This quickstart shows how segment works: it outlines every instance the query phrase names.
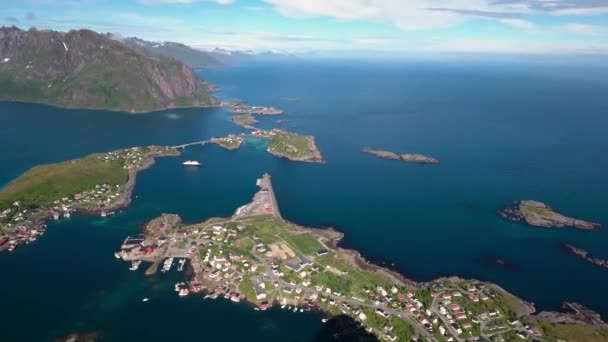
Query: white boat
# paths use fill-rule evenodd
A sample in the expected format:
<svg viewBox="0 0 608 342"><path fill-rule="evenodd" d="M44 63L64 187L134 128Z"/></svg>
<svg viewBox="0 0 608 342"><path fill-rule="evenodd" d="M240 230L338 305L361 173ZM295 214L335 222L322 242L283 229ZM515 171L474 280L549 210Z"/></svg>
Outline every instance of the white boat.
<svg viewBox="0 0 608 342"><path fill-rule="evenodd" d="M102 217L106 217L107 213L106 214L105 210L102 210L100 216Z"/></svg>
<svg viewBox="0 0 608 342"><path fill-rule="evenodd" d="M120 259L121 257L119 253L120 252L115 252L114 255L116 259Z"/></svg>
<svg viewBox="0 0 608 342"><path fill-rule="evenodd" d="M129 269L133 271L138 269L138 268L141 263L140 259L132 262L132 266Z"/></svg>
<svg viewBox="0 0 608 342"><path fill-rule="evenodd" d="M187 296L189 294L189 290L186 288L181 288L179 292L179 296Z"/></svg>
<svg viewBox="0 0 608 342"><path fill-rule="evenodd" d="M324 318L321 320L323 324L324 323L325 323L329 320L326 318Z"/></svg>
<svg viewBox="0 0 608 342"><path fill-rule="evenodd" d="M178 261L178 265L179 265L177 270L180 272L183 271L185 263L186 263L186 259L181 259Z"/></svg>
<svg viewBox="0 0 608 342"><path fill-rule="evenodd" d="M192 160L188 160L182 163L185 166L201 166L202 164L200 162Z"/></svg>
<svg viewBox="0 0 608 342"><path fill-rule="evenodd" d="M142 301L145 302L149 301L151 299L147 298L143 298Z"/></svg>
<svg viewBox="0 0 608 342"><path fill-rule="evenodd" d="M70 212L65 212L64 215L65 218L70 218L71 215Z"/></svg>

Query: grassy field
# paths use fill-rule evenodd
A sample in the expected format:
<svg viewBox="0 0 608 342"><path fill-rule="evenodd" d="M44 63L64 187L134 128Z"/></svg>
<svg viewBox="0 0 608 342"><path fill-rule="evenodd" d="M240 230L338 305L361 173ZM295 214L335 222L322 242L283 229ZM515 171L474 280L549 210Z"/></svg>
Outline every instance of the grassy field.
<svg viewBox="0 0 608 342"><path fill-rule="evenodd" d="M543 331L544 337L547 341L556 341L559 339L571 342L603 342L608 341L608 330L597 330L590 326L579 324L557 324L541 320L540 325Z"/></svg>
<svg viewBox="0 0 608 342"><path fill-rule="evenodd" d="M20 201L24 206L35 207L51 204L55 200L71 196L79 192L93 188L99 184L108 184L112 185L123 184L127 181L128 173L123 167L123 162L119 160L108 162L99 159L97 155L91 155L84 158L65 162L34 167L7 185L0 193L0 208L10 207L14 201Z"/></svg>
<svg viewBox="0 0 608 342"><path fill-rule="evenodd" d="M294 235L289 235L284 238L293 246L302 253L308 255L314 255L316 251L321 250L322 246L319 242L315 236L309 233L302 234Z"/></svg>
<svg viewBox="0 0 608 342"><path fill-rule="evenodd" d="M283 132L275 135L270 139L269 148L272 151L293 158L300 158L308 156L310 154L309 145L309 137L290 132Z"/></svg>

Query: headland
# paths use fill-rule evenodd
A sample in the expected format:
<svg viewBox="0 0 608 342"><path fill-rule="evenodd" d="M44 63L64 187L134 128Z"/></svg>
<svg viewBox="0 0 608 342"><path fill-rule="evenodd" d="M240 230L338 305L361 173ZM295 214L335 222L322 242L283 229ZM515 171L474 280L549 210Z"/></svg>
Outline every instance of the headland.
<svg viewBox="0 0 608 342"><path fill-rule="evenodd" d="M315 229L298 226L285 220L281 217L270 176L266 174L256 182L260 189L249 204L239 207L230 218L213 218L201 223L183 225L177 215L163 215L146 224L142 236L126 239L116 256L132 263L131 269L136 270L142 261L153 262L152 267L147 274L152 274L162 262L164 272L170 271L176 262L178 270L183 270L188 262L194 274L189 281L176 284L175 289L181 297L201 292L205 299L225 298L234 302L247 301L260 311L274 305L292 311L320 310L330 316L345 314L352 317L380 339L390 341L408 341L415 339L430 341L461 341L478 339L495 340L529 340L550 341L566 336L575 328L594 338L587 341L603 341L608 332L602 320L583 322L574 316L558 313L544 313L533 316L534 307L492 283L455 277L438 279L427 283L415 283L391 271L365 261L356 251L344 249L338 246L343 234L330 229ZM582 311L594 315L587 309L580 307ZM561 322L559 327L555 329L555 322Z"/></svg>

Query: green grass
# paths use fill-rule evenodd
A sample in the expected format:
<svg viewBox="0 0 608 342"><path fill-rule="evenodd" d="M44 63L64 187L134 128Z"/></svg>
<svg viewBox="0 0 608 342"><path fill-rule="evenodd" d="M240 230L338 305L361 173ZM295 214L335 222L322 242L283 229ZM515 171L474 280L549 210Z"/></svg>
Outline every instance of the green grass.
<svg viewBox="0 0 608 342"><path fill-rule="evenodd" d="M309 137L290 132L283 132L273 136L270 140L269 145L269 149L274 152L280 153L280 154L295 158L299 158L308 156L310 152L309 149L309 145L308 141Z"/></svg>
<svg viewBox="0 0 608 342"><path fill-rule="evenodd" d="M123 162L119 160L108 162L99 159L97 153L81 159L59 163L39 166L34 167L7 185L0 193L0 208L11 206L13 202L20 201L24 206L37 207L50 204L55 200L71 196L79 192L91 189L100 184L108 184L112 185L123 184L127 181L128 173L123 167Z"/></svg>
<svg viewBox="0 0 608 342"><path fill-rule="evenodd" d="M322 272L318 272L312 276L312 280L314 285L320 284L326 287L331 288L332 292L339 292L345 295L350 294L353 283L349 277L339 276L328 271L324 271Z"/></svg>
<svg viewBox="0 0 608 342"><path fill-rule="evenodd" d="M322 248L322 246L314 235L310 233L303 233L305 234L291 235L287 236L286 239L289 243L297 249L304 254L309 255L314 255L316 251Z"/></svg>
<svg viewBox="0 0 608 342"><path fill-rule="evenodd" d="M608 341L608 330L605 329L601 330L597 330L588 325L576 324L556 324L541 320L540 325L543 331L543 338L549 341L555 341L558 339L565 340L571 342L599 342Z"/></svg>

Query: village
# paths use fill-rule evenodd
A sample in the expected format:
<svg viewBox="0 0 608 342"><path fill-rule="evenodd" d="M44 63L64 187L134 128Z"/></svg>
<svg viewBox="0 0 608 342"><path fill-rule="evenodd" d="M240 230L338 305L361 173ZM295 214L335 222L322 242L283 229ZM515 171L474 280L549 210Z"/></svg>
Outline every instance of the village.
<svg viewBox="0 0 608 342"><path fill-rule="evenodd" d="M143 235L126 239L116 257L131 262L131 270L137 270L142 261L152 263L145 272L149 275L156 273L162 264L161 272L169 271L175 263L178 270L183 270L186 263L193 275L189 281L176 284L175 289L181 297L200 292L206 298L214 299L220 297L236 302L246 301L254 305L257 310L265 310L271 306L296 311L320 310L331 316L345 314L355 319L369 332L386 341L461 341L483 339L493 341L542 340L540 330L528 324L523 316L531 312L521 313L521 301L492 284L455 278L441 279L421 285L403 282L389 275L382 269L373 270L361 268L349 261L349 253L334 246L338 235L296 226L282 219L268 174L256 182L260 189L250 203L237 209L230 219L215 218L199 224L181 225L179 216L165 214L147 224Z"/></svg>
<svg viewBox="0 0 608 342"><path fill-rule="evenodd" d="M130 202L131 191L135 181L136 173L152 165L155 156L178 154L175 149L168 147L151 146L149 147L136 147L105 153L91 155L84 158L56 164L47 165L30 170L7 187L11 193L11 186L19 187L13 196L20 199L6 205L0 210L0 252L5 250L11 252L19 246L29 244L46 232L46 220L51 219L55 220L68 219L76 212L104 217L113 215L115 210L126 205ZM53 189L47 189L48 193L34 193L27 182L36 182L40 172L56 174ZM97 173L91 178L90 169L95 169ZM86 177L80 178L81 173L86 173ZM63 178L69 185L62 183Z"/></svg>

